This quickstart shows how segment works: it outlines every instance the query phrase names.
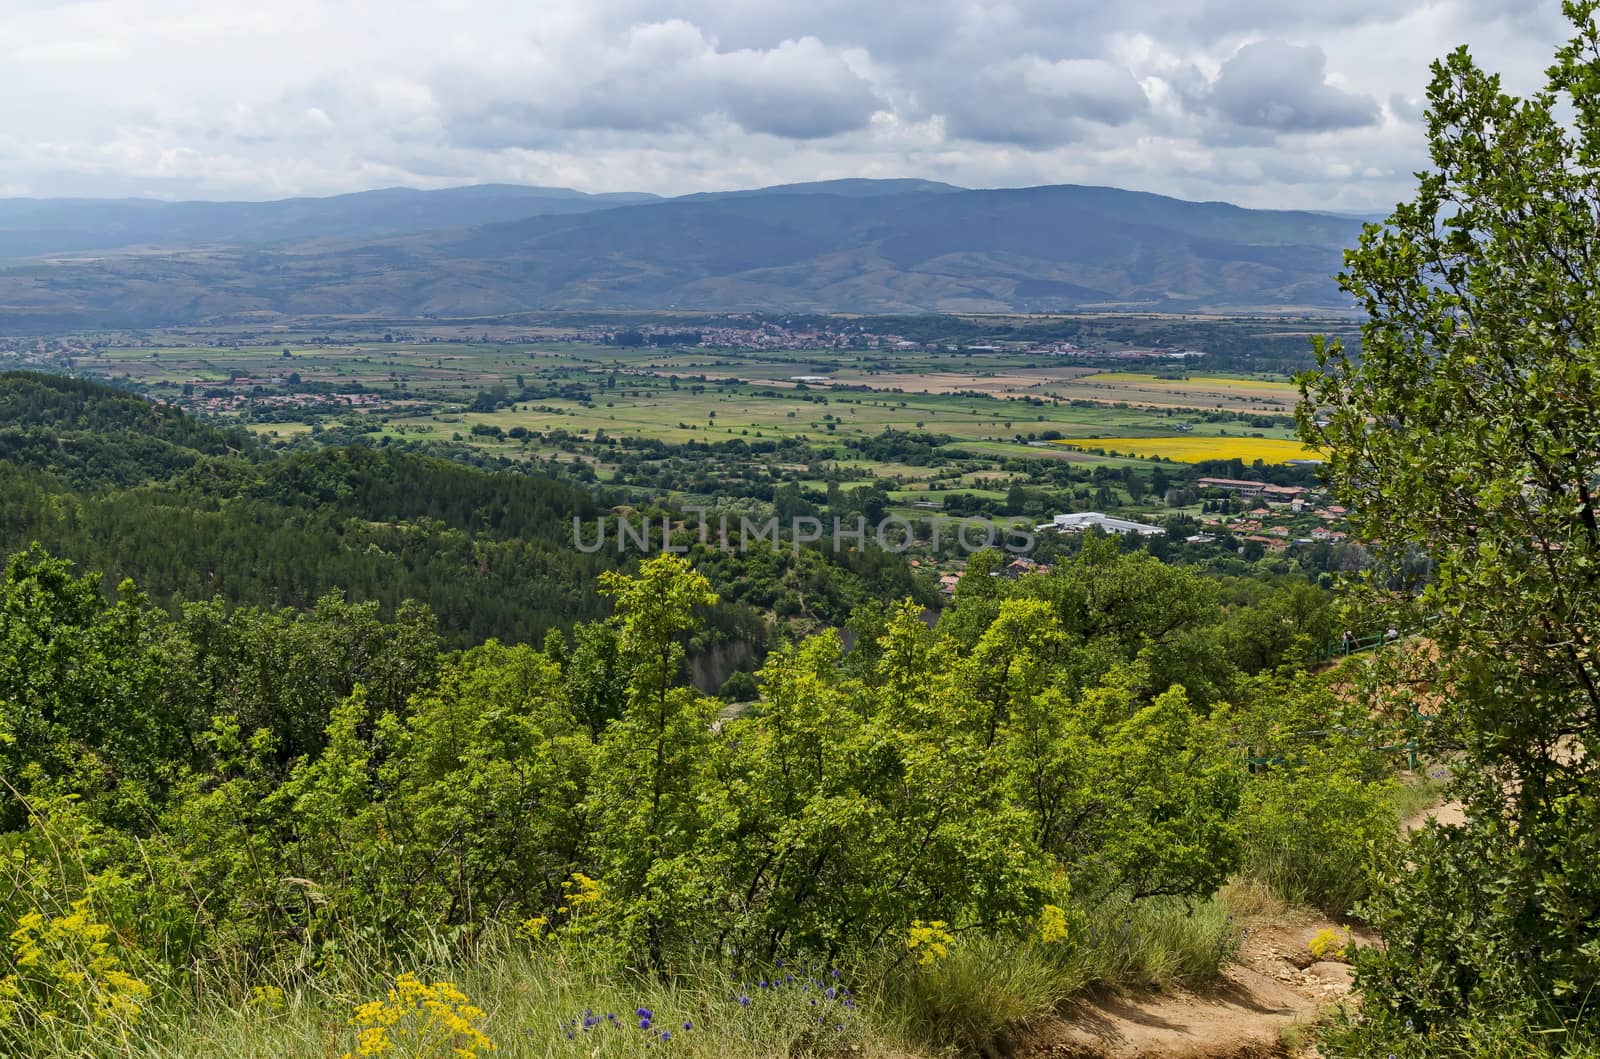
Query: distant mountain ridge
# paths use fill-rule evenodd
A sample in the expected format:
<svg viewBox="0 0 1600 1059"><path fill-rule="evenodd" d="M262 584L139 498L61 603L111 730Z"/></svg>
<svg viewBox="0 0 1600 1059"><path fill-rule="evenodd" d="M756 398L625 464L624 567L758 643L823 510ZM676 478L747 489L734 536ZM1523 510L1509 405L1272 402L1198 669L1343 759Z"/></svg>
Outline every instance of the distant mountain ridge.
<svg viewBox="0 0 1600 1059"><path fill-rule="evenodd" d="M488 185L432 191L389 189L341 196L260 203L160 203L138 200L0 200L0 328L180 323L252 315L484 315L543 309L662 309L899 312L940 311L1052 311L1087 308L1211 311L1328 309L1348 306L1331 278L1360 231L1360 220L1322 212L1255 210L1105 187L1070 185L974 190L923 180L842 180L664 199L642 194L590 195L568 189Z"/></svg>
<svg viewBox="0 0 1600 1059"><path fill-rule="evenodd" d="M436 229L481 225L550 213L574 213L660 199L642 192L592 195L570 189L506 185L475 185L431 191L389 188L321 198L296 198L256 202L165 201L144 199L0 199L0 259L134 246L263 245L303 239L374 237Z"/></svg>

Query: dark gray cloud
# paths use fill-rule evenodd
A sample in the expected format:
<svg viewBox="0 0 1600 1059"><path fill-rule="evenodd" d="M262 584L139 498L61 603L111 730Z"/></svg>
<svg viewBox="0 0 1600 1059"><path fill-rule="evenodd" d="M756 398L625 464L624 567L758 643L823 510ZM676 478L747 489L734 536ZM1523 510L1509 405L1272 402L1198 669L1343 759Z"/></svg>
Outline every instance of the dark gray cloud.
<svg viewBox="0 0 1600 1059"><path fill-rule="evenodd" d="M883 103L870 83L850 66L843 55L814 37L784 40L767 49L721 49L690 22L673 20L634 26L575 63L541 62L517 71L486 71L468 67L434 70L427 78L444 111L443 133L454 142L487 149L549 145L566 132L585 130L658 133L692 130L723 119L746 132L803 140L834 136L864 127Z"/></svg>
<svg viewBox="0 0 1600 1059"><path fill-rule="evenodd" d="M1425 101L1399 92L1390 94L1387 105L1388 111L1398 120L1404 122L1417 122L1422 120L1425 109Z"/></svg>
<svg viewBox="0 0 1600 1059"><path fill-rule="evenodd" d="M1051 61L1031 54L988 67L976 86L963 82L957 91L939 94L936 110L944 117L946 131L957 138L1038 147L1077 142L1085 137L1089 123L1121 127L1149 109L1147 97L1126 66L1098 59L1067 59Z"/></svg>
<svg viewBox="0 0 1600 1059"><path fill-rule="evenodd" d="M1284 132L1323 132L1377 124L1381 115L1377 102L1370 96L1341 89L1326 81L1326 58L1320 48L1313 45L1296 45L1277 40L1265 40L1245 45L1224 63L1207 96L1208 104L1227 119L1242 126Z"/></svg>

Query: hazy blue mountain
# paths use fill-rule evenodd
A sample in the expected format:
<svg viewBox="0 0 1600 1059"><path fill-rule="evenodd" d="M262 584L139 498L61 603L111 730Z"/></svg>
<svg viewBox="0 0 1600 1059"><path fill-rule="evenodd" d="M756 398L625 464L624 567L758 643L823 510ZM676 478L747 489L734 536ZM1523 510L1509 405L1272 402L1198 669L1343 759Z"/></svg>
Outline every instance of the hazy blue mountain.
<svg viewBox="0 0 1600 1059"><path fill-rule="evenodd" d="M430 191L390 188L322 198L298 198L260 202L163 201L135 199L0 199L0 259L138 246L178 248L200 245L260 245L327 238L353 239L489 224L543 214L575 213L658 199L644 194L591 195L569 189L502 185L479 185Z"/></svg>
<svg viewBox="0 0 1600 1059"><path fill-rule="evenodd" d="M787 195L833 195L845 197L878 197L914 192L955 192L967 189L941 182L907 178L897 179L879 179L847 178L834 180L778 185L755 189L700 193L678 197L677 201L688 201L740 197Z"/></svg>
<svg viewBox="0 0 1600 1059"><path fill-rule="evenodd" d="M560 189L482 187L423 193L394 189L357 195L266 203L0 203L0 226L21 241L42 218L87 238L120 238L139 252L101 253L82 259L0 263L0 326L13 328L110 322L150 324L265 314L475 315L557 308L785 309L878 312L1056 310L1099 307L1183 311L1331 308L1348 305L1331 279L1359 232L1359 221L1322 212L1250 210L1219 202L1198 203L1112 188L1064 185L1017 189L967 190L933 182L852 180L665 199L588 196Z"/></svg>

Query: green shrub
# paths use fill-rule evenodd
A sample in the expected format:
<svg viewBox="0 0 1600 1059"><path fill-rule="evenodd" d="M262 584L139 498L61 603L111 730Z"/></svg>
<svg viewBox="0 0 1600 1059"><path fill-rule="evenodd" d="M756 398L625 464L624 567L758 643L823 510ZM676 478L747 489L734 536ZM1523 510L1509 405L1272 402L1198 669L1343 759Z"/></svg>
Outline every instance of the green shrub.
<svg viewBox="0 0 1600 1059"><path fill-rule="evenodd" d="M1480 1014L1442 1027L1428 1028L1388 1008L1374 1008L1357 1017L1342 1013L1321 1029L1317 1043L1320 1054L1331 1059L1551 1059L1595 1059L1600 1056L1600 1037L1593 1028L1575 1024L1556 1032L1536 1021L1514 1013Z"/></svg>
<svg viewBox="0 0 1600 1059"><path fill-rule="evenodd" d="M1399 824L1390 784L1367 781L1336 753L1307 746L1298 761L1257 776L1247 787L1241 819L1244 838L1244 873L1265 883L1288 901L1310 905L1335 916L1344 914L1372 891L1376 861L1396 844Z"/></svg>

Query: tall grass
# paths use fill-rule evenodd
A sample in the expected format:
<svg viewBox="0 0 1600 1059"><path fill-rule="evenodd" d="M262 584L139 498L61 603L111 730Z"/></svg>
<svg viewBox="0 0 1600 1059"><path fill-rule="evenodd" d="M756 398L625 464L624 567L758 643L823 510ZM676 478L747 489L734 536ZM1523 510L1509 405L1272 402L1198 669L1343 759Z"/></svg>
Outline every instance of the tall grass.
<svg viewBox="0 0 1600 1059"><path fill-rule="evenodd" d="M713 1057L839 1053L852 1045L873 1055L872 1041L883 1036L849 990L850 975L830 969L775 968L743 974L707 967L665 979L621 969L581 951L529 951L507 945L484 951L469 960L442 960L417 968L426 981L451 981L485 1012L484 1029L495 1045L493 1056L531 1059L676 1055ZM355 990L315 978L285 987L281 1006L256 1004L215 991L195 1004L168 1007L143 1023L140 1045L116 1053L144 1059L254 1059L340 1056L357 1040L349 1018L357 1002L382 995L389 978L374 973ZM641 1028L640 1010L650 1012L648 1029Z"/></svg>
<svg viewBox="0 0 1600 1059"><path fill-rule="evenodd" d="M1246 810L1242 812L1243 874L1265 883L1290 903L1312 907L1331 915L1343 915L1369 894L1376 882L1376 867L1399 841L1400 819L1394 804L1394 782L1370 782L1343 769L1333 757L1309 755L1299 771L1279 770L1254 779L1246 791Z"/></svg>
<svg viewBox="0 0 1600 1059"><path fill-rule="evenodd" d="M222 963L201 972L183 988L158 991L137 1021L72 1043L53 1042L48 1054L143 1059L332 1059L356 1048L352 1011L363 1001L381 998L399 971L412 971L427 982L450 981L485 1011L482 1028L497 1046L491 1055L513 1059L682 1055L690 1057L835 1055L894 1056L914 1052L983 1052L1053 1013L1063 1001L1092 985L1155 986L1207 980L1231 954L1237 933L1228 894L1192 904L1172 899L1103 901L1086 914L1063 943L960 933L948 956L924 966L896 945L841 966L774 965L742 969L707 964L666 978L620 969L605 955L577 946L533 945L508 936L483 940L467 953L446 937L422 938L405 957L355 944L313 969L256 981L240 981ZM640 1009L650 1011L650 1029L640 1028ZM387 1059L412 1059L402 1051Z"/></svg>
<svg viewBox="0 0 1600 1059"><path fill-rule="evenodd" d="M968 1052L987 1051L1007 1034L1018 1032L1050 1013L1080 986L1049 945L981 937L963 938L946 959L927 967L904 959L894 966L872 1006L875 1019L885 1034L911 1048L928 1045Z"/></svg>
<svg viewBox="0 0 1600 1059"><path fill-rule="evenodd" d="M1402 777L1393 792L1393 799L1397 815L1402 822L1411 820L1428 810L1440 805L1444 800L1451 781L1451 775L1446 764L1432 764L1418 772Z"/></svg>
<svg viewBox="0 0 1600 1059"><path fill-rule="evenodd" d="M873 1010L878 1023L906 1047L935 1046L971 1052L991 1052L1008 1036L1049 1015L1064 1001L1092 987L1161 988L1178 984L1201 985L1215 979L1238 946L1243 917L1234 913L1235 896L1230 889L1201 902L1159 898L1135 902L1121 896L1099 902L1081 919L1075 936L1058 945L979 938L961 940L948 959L928 968L902 961L888 977Z"/></svg>
<svg viewBox="0 0 1600 1059"><path fill-rule="evenodd" d="M1225 892L1202 902L1191 902L1176 898L1158 898L1137 902L1117 898L1103 903L1089 916L1081 943L1073 948L1063 970L1079 989L1094 985L1157 988L1178 984L1199 985L1214 979L1236 949L1242 927Z"/></svg>

